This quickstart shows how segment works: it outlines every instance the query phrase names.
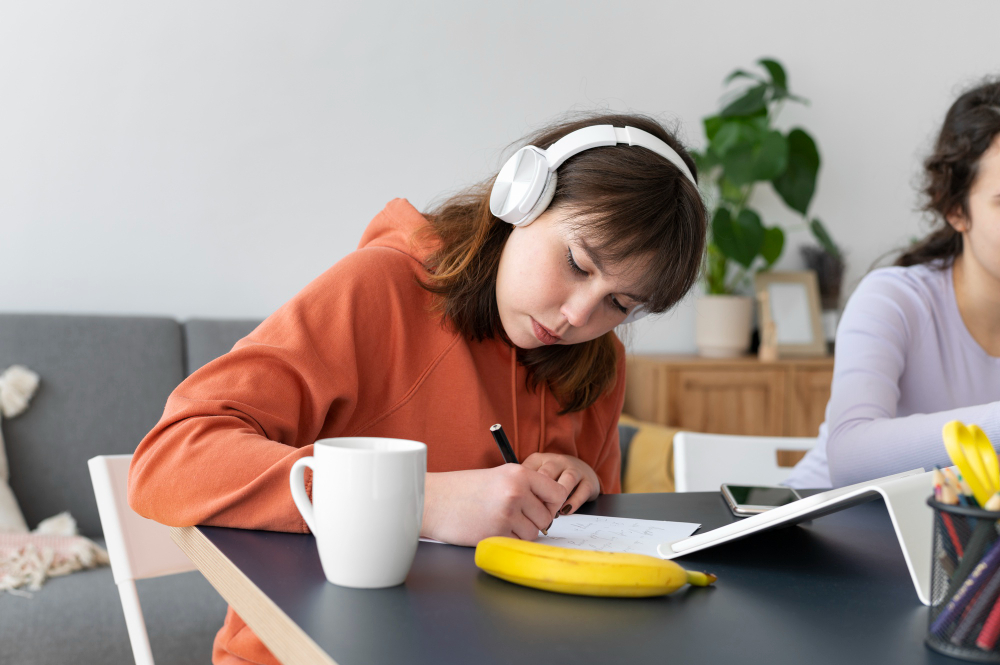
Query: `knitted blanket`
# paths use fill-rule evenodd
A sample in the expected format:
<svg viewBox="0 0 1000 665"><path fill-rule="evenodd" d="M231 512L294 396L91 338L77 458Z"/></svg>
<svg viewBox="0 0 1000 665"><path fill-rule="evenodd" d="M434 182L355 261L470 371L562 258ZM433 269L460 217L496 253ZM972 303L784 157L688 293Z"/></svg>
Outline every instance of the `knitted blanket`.
<svg viewBox="0 0 1000 665"><path fill-rule="evenodd" d="M19 595L31 595L19 590L24 587L36 592L49 577L62 576L79 570L109 564L107 552L92 541L82 536L59 536L30 533L0 533L0 592L5 591Z"/></svg>
<svg viewBox="0 0 1000 665"><path fill-rule="evenodd" d="M48 578L64 575L80 570L109 564L109 559L106 551L88 538L76 534L75 520L66 512L41 522L34 532L28 533L9 532L0 534L0 591L30 597L30 593L22 589L37 591Z"/></svg>

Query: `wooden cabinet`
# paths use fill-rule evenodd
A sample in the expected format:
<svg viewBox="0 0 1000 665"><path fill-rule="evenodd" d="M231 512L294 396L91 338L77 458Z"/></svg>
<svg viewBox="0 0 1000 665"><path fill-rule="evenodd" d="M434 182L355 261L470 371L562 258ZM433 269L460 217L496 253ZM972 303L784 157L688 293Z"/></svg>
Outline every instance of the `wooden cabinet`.
<svg viewBox="0 0 1000 665"><path fill-rule="evenodd" d="M715 433L768 436L816 436L829 398L833 367L833 358L791 359L764 364L753 357L729 359L709 359L692 356L657 356L633 355L628 358L627 381L624 412L639 419L688 430Z"/></svg>

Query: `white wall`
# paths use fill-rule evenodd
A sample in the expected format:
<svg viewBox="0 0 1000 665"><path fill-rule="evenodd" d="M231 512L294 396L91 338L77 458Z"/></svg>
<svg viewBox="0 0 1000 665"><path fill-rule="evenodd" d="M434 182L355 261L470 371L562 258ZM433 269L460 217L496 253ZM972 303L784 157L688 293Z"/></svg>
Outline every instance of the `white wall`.
<svg viewBox="0 0 1000 665"><path fill-rule="evenodd" d="M921 158L956 91L984 74L1000 72L996 35L1000 6L994 0L806 3L794 1L678 2L359 3L227 1L95 2L7 2L0 11L0 311L127 313L222 317L264 317L353 247L368 221L391 197L407 197L416 207L490 174L506 144L569 108L637 110L678 122L689 145L702 145L700 119L716 108L724 75L767 54L785 63L793 91L812 100L810 107L786 107L780 125L803 124L818 141L824 163L813 208L848 252L850 289L879 255L922 233L914 188ZM692 308L686 303L659 321L640 324L633 337L638 350L693 351ZM756 202L770 222L796 223L771 194L764 192ZM800 268L797 246L809 238L802 230L791 234L780 267Z"/></svg>

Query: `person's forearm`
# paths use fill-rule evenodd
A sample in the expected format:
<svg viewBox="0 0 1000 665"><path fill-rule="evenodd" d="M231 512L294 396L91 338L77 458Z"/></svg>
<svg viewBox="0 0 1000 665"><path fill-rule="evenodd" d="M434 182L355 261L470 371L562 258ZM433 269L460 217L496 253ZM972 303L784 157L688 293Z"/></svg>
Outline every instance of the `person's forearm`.
<svg viewBox="0 0 1000 665"><path fill-rule="evenodd" d="M421 526L420 537L438 540L434 535L437 530L437 525L441 517L441 507L440 503L443 478L441 473L425 473L425 479L423 513Z"/></svg>
<svg viewBox="0 0 1000 665"><path fill-rule="evenodd" d="M307 528L291 499L289 488L289 472L296 459L311 454L312 446L297 448L267 439L231 416L199 416L159 425L145 438L134 454L129 479L129 504L140 515L171 526L188 526L198 524L283 531L304 532Z"/></svg>
<svg viewBox="0 0 1000 665"><path fill-rule="evenodd" d="M905 417L872 419L841 420L831 427L827 444L827 455L831 479L835 488L918 468L929 469L935 465L948 466L952 464L944 447L941 432L944 424L952 420L958 420L968 424L974 423L982 427L996 447L1000 444L1000 403L996 402L929 414L917 414Z"/></svg>

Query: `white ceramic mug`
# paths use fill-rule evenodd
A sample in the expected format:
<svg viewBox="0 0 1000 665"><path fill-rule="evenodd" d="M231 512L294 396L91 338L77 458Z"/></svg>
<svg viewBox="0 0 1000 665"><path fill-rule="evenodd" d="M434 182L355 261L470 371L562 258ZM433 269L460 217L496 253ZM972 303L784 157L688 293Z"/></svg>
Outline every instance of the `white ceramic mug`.
<svg viewBox="0 0 1000 665"><path fill-rule="evenodd" d="M290 474L291 493L296 505L316 539L322 566L328 581L338 585L357 588L380 588L398 585L404 581L415 555L422 521L426 464L426 445L412 440L371 437L323 439L315 443L312 457L305 457L295 461ZM311 504L304 486L304 474L306 466L313 471Z"/></svg>

